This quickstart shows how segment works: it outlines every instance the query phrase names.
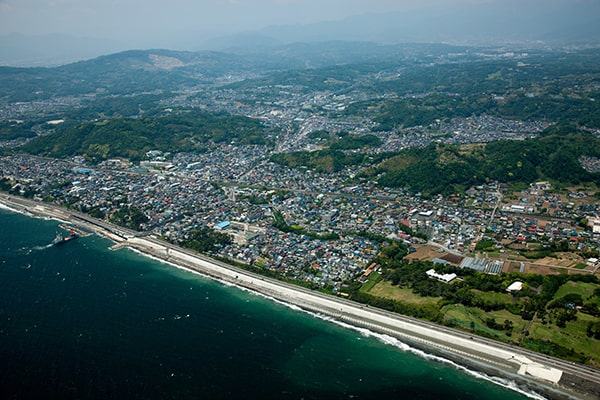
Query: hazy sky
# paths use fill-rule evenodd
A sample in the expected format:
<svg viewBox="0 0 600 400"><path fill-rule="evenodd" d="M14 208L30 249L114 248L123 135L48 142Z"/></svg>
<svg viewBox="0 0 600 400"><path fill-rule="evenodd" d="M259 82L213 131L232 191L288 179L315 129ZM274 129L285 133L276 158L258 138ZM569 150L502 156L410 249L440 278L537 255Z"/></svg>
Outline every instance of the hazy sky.
<svg viewBox="0 0 600 400"><path fill-rule="evenodd" d="M177 40L187 34L218 34L239 32L273 25L290 24L300 24L341 19L351 15L373 12L395 11L417 7L455 4L493 2L498 0L0 0L0 35L15 33L34 35L54 33L65 33L80 36L115 39L137 46L176 44Z"/></svg>

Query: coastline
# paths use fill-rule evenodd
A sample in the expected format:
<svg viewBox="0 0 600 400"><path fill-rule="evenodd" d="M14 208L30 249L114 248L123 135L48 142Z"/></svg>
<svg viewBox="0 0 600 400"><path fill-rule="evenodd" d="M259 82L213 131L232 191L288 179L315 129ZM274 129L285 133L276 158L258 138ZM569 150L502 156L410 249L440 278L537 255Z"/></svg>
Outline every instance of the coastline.
<svg viewBox="0 0 600 400"><path fill-rule="evenodd" d="M589 372L590 379L582 377L575 366L569 367L570 363L483 338L473 336L463 332L376 309L367 306L258 275L159 240L153 236L136 237L134 232L58 207L0 193L0 203L10 210L36 216L56 219L76 225L116 242L114 249L127 247L148 256L171 264L266 296L352 327L362 328L394 338L417 348L493 376L503 377L551 398L578 399L593 399L600 395L600 371Z"/></svg>

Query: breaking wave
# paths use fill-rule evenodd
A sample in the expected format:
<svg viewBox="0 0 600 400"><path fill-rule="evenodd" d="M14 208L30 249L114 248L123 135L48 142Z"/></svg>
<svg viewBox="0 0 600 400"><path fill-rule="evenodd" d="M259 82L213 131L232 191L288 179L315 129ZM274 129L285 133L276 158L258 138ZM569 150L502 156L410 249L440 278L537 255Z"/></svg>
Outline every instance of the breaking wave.
<svg viewBox="0 0 600 400"><path fill-rule="evenodd" d="M375 332L368 329L352 325L323 314L310 311L291 303L277 299L273 297L248 288L232 282L216 278L166 260L158 258L143 252L136 249L131 248L129 249L144 256L179 269L184 270L220 283L225 286L235 288L261 297L282 305L294 311L305 313L314 317L360 333L363 337L372 337L387 345L391 346L403 351L412 353L424 359L442 363L450 366L472 377L486 381L513 391L535 400L545 400L547 398L527 388L522 387L512 380L488 375L482 372L472 369L440 356L428 353L420 349L411 346L391 336Z"/></svg>
<svg viewBox="0 0 600 400"><path fill-rule="evenodd" d="M488 375L484 373L464 366L443 357L428 353L420 349L411 346L389 335L377 333L365 328L354 326L325 315L310 312L302 310L312 315L323 320L328 321L348 329L358 332L365 337L373 337L385 344L416 355L424 359L443 363L452 367L470 376L490 382L497 385L519 393L529 398L537 400L545 400L546 398L538 393L520 386L515 382L511 380Z"/></svg>

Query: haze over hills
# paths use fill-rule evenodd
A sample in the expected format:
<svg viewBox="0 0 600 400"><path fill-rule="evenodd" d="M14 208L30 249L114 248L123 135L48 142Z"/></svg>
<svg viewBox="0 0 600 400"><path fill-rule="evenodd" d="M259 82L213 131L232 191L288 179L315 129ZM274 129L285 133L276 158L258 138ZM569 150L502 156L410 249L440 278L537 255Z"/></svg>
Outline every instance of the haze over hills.
<svg viewBox="0 0 600 400"><path fill-rule="evenodd" d="M280 24L274 19L270 26L257 29L232 31L227 35L212 34L202 27L187 30L185 34L173 32L169 34L148 32L144 40L133 41L128 37L104 39L100 34L96 37L73 34L25 35L21 34L11 34L0 36L0 65L19 66L35 66L58 65L134 48L164 48L193 51L204 50L215 50L246 53L262 49L270 49L293 43L301 43L331 41L351 41L385 43L446 43L466 45L493 45L506 44L545 47L584 46L596 46L600 44L600 1L542 1L534 0L526 2L487 2L475 4L445 4L385 13L359 14L345 18L314 23Z"/></svg>
<svg viewBox="0 0 600 400"><path fill-rule="evenodd" d="M129 50L56 67L40 68L0 67L0 96L13 101L28 101L60 96L96 93L119 95L149 92L156 90L172 91L220 78L225 83L278 71L320 68L346 64L398 62L402 61L423 63L432 62L450 53L462 53L466 51L466 47L434 44L381 45L365 42L345 42L333 41L320 43L297 43L253 51L249 49L242 54L213 51L179 51L155 49L151 50Z"/></svg>
<svg viewBox="0 0 600 400"><path fill-rule="evenodd" d="M600 3L582 2L521 2L517 8L505 7L496 3L445 7L425 10L421 9L381 14L374 13L353 16L337 21L330 21L306 25L271 26L257 32L253 35L241 34L219 39L213 42L219 46L243 47L252 44L267 46L275 41L283 43L331 40L370 41L379 43L432 42L475 45L536 43L540 46L594 45L600 44Z"/></svg>

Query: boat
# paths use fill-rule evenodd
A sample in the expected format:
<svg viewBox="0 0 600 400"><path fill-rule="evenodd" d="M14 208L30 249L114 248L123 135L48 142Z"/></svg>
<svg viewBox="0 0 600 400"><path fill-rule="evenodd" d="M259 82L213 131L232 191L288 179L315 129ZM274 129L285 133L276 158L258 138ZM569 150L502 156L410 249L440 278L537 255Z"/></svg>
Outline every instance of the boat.
<svg viewBox="0 0 600 400"><path fill-rule="evenodd" d="M69 236L64 236L59 232L56 233L56 236L52 243L52 245L60 245L72 240L76 239L78 236L73 229L72 231L71 229Z"/></svg>

